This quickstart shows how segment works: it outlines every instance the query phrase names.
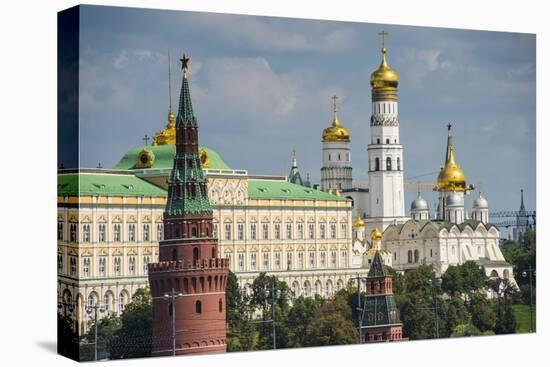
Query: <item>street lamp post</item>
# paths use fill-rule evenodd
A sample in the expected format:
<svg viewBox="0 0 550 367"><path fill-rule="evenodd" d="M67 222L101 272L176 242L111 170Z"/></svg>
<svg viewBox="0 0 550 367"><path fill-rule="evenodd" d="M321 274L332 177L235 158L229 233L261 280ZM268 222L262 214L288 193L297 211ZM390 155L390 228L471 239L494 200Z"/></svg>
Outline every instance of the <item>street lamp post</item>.
<svg viewBox="0 0 550 367"><path fill-rule="evenodd" d="M536 277L536 270L534 271L530 264L528 271L524 271L523 270L522 275L525 279L528 275L529 279L529 285L530 305L530 331L533 332L534 330L533 309L533 301L532 282L532 278L534 274Z"/></svg>
<svg viewBox="0 0 550 367"><path fill-rule="evenodd" d="M176 314L175 305L175 300L178 298L183 296L184 295L180 292L176 292L173 287L170 293L168 293L164 294L163 299L169 301L170 303L170 307L172 319L172 355L175 356L176 354L176 321L175 312Z"/></svg>
<svg viewBox="0 0 550 367"><path fill-rule="evenodd" d="M94 360L97 361L98 359L98 326L97 322L98 309L101 313L105 312L105 309L101 306L96 303L95 305L90 305L86 306L86 312L90 315L93 311L94 313L94 320L95 328L94 326L95 332L94 330L95 335L94 350Z"/></svg>

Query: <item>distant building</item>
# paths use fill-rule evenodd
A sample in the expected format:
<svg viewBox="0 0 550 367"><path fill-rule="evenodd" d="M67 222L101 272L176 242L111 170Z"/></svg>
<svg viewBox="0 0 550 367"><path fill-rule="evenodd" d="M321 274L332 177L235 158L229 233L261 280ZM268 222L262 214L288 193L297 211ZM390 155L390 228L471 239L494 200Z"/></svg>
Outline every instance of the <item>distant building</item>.
<svg viewBox="0 0 550 367"><path fill-rule="evenodd" d="M518 241L520 240L527 229L529 229L529 217L527 214L524 203L523 193L523 189L521 189L521 199L520 208L518 213L516 217L516 225L513 229L513 240Z"/></svg>

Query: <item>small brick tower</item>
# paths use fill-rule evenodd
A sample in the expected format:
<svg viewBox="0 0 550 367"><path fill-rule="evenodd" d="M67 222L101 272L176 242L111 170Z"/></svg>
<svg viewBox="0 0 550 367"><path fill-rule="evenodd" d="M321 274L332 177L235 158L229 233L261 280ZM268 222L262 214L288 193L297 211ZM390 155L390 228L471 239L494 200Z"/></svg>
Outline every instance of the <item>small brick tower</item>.
<svg viewBox="0 0 550 367"><path fill-rule="evenodd" d="M392 285L392 278L383 262L381 254L377 251L374 257L367 279L367 287L364 318L362 330L362 341L367 343L374 342L396 341L403 340L402 333L402 323L400 322L393 294Z"/></svg>
<svg viewBox="0 0 550 367"><path fill-rule="evenodd" d="M225 294L228 272L228 260L219 258L218 240L213 234L212 211L207 195L207 180L202 170L198 147L198 127L196 118L193 112L188 80L188 59L184 54L181 60L183 74L178 113L176 120L176 153L172 170L168 180L168 194L164 217L164 237L159 246L159 262L149 264L149 281L153 299L153 319L152 356L215 353L226 352L226 325Z"/></svg>

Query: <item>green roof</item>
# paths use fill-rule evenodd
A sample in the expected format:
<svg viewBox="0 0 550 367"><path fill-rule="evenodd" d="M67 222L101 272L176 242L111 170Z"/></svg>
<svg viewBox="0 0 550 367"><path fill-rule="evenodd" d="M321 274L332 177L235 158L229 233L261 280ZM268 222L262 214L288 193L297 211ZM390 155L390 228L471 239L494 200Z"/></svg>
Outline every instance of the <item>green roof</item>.
<svg viewBox="0 0 550 367"><path fill-rule="evenodd" d="M166 191L131 174L97 173L84 173L80 173L62 174L58 175L58 195L94 195L117 196L147 196L166 197Z"/></svg>
<svg viewBox="0 0 550 367"><path fill-rule="evenodd" d="M248 191L249 199L281 199L304 200L347 200L345 197L332 194L322 191L310 188L284 181L268 180L248 179Z"/></svg>
<svg viewBox="0 0 550 367"><path fill-rule="evenodd" d="M511 264L503 260L491 260L487 258L478 258L480 259L474 261L480 266L484 266L503 267L507 267L512 266Z"/></svg>
<svg viewBox="0 0 550 367"><path fill-rule="evenodd" d="M147 149L155 157L151 169L172 169L176 150L175 145L169 144L171 145L147 146L140 146L129 149L119 162L113 167L114 169L129 170L137 169L136 166L137 158L139 154L143 149ZM210 164L208 168L211 169L222 169L231 170L232 168L228 166L217 152L209 148L203 146L198 149L204 149L208 157Z"/></svg>
<svg viewBox="0 0 550 367"><path fill-rule="evenodd" d="M373 261L369 270L368 277L379 277L390 276L390 274L387 268L383 263L383 261L381 255L379 251L376 251Z"/></svg>

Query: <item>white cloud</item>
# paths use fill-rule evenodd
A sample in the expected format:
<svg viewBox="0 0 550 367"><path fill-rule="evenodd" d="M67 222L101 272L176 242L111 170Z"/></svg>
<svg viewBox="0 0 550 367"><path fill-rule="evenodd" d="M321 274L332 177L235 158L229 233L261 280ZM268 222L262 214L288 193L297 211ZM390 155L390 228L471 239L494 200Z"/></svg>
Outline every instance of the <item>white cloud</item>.
<svg viewBox="0 0 550 367"><path fill-rule="evenodd" d="M359 44L359 38L356 32L349 27L345 26L329 30L314 26L310 27L296 26L296 23L285 26L265 18L247 17L239 17L237 27L235 18L216 14L203 14L197 13L191 21L194 25L206 29L208 33L215 34L227 41L240 46L247 46L259 50L266 50L276 52L329 52L353 48Z"/></svg>
<svg viewBox="0 0 550 367"><path fill-rule="evenodd" d="M113 65L115 69L119 70L124 68L127 66L128 62L128 54L127 50L121 50L118 55L116 55L113 61Z"/></svg>
<svg viewBox="0 0 550 367"><path fill-rule="evenodd" d="M204 102L209 105L215 106L229 115L235 116L240 115L249 119L258 119L267 120L292 113L296 106L298 91L300 87L300 81L285 74L278 74L273 71L265 58L223 58L208 62L205 68L207 83L198 94L194 94L194 98L206 97Z"/></svg>
<svg viewBox="0 0 550 367"><path fill-rule="evenodd" d="M159 64L163 63L166 64L167 56L166 54L162 54L158 52L146 49L133 49L131 50L123 49L118 52L113 59L113 67L118 70L124 69L129 66L129 63L137 61L142 62L152 61Z"/></svg>

